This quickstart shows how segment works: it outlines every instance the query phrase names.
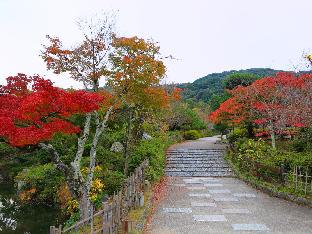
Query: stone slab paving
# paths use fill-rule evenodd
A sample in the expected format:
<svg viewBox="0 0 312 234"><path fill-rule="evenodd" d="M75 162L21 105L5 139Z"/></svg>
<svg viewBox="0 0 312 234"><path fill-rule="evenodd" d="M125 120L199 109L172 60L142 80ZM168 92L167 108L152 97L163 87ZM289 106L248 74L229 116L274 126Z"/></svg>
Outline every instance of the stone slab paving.
<svg viewBox="0 0 312 234"><path fill-rule="evenodd" d="M250 210L246 209L222 209L223 214L224 213L233 214L249 214L251 213Z"/></svg>
<svg viewBox="0 0 312 234"><path fill-rule="evenodd" d="M201 222L222 222L227 221L224 215L193 215L193 219L196 221Z"/></svg>
<svg viewBox="0 0 312 234"><path fill-rule="evenodd" d="M223 188L230 190L231 194L212 194L209 192L210 188L193 192L186 187L168 186L167 195L157 208L150 226L147 233L195 233L276 233L294 233L312 233L312 209L307 207L300 206L296 204L267 195L250 187L243 182L235 178L218 178L218 183L222 183ZM186 183L180 178L176 177L171 179L178 184ZM251 194L256 195L251 197L241 196L234 196L234 194Z"/></svg>
<svg viewBox="0 0 312 234"><path fill-rule="evenodd" d="M163 208L163 212L168 213L192 213L192 209L190 208Z"/></svg>
<svg viewBox="0 0 312 234"><path fill-rule="evenodd" d="M232 224L233 230L236 231L269 231L269 229L266 225L260 224Z"/></svg>
<svg viewBox="0 0 312 234"><path fill-rule="evenodd" d="M228 189L219 190L215 189L213 190L209 190L208 189L209 193L214 194L219 194L230 193L232 192Z"/></svg>
<svg viewBox="0 0 312 234"><path fill-rule="evenodd" d="M312 233L312 209L307 207L302 206L277 198L272 197L250 187L243 182L235 178L223 177L171 177L167 190L167 195L158 206L150 224L147 228L147 233L158 234L176 234L180 233L185 234L226 233L245 233L243 234L262 233L299 234ZM182 151L186 147L212 148L217 149L217 145L213 145L216 138L207 138L204 140L189 142L175 146L177 148L181 147ZM220 193L212 192L213 190L226 191L226 193ZM192 190L190 187L201 188Z"/></svg>
<svg viewBox="0 0 312 234"><path fill-rule="evenodd" d="M210 202L202 202L194 201L196 202L191 202L191 207L215 207L217 206L216 203Z"/></svg>

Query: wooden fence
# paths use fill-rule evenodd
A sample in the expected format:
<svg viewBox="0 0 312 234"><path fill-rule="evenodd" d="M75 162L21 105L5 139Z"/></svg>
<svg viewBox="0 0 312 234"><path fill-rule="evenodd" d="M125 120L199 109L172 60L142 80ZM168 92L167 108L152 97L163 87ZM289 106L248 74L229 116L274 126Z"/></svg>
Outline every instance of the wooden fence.
<svg viewBox="0 0 312 234"><path fill-rule="evenodd" d="M284 166L273 166L264 164L255 160L248 159L244 159L239 165L244 170L256 177L262 180L275 184L280 184L284 186L294 190L294 191L302 193L306 195L312 195L312 168L310 167L294 166L285 168Z"/></svg>
<svg viewBox="0 0 312 234"><path fill-rule="evenodd" d="M57 227L53 226L50 227L50 234L64 234L62 233L70 234L74 233L85 234L92 234L101 233L105 234L124 233L128 233L134 230L135 226L135 222L127 219L127 215L130 210L144 205L144 191L149 189L149 185L145 180L145 173L148 166L148 160L145 160L126 180L123 188L117 193L110 197L108 201L104 203L102 209L92 213L92 214L89 218L82 220L67 228L62 228L62 226Z"/></svg>
<svg viewBox="0 0 312 234"><path fill-rule="evenodd" d="M312 194L312 168L306 167L297 166L293 166L293 169L288 171L283 167L277 167L264 165L255 161L254 166L254 174L256 177L264 179L265 181L272 182L276 183L277 182L289 188L293 189L297 192L305 193L305 195ZM266 173L260 173L263 168Z"/></svg>
<svg viewBox="0 0 312 234"><path fill-rule="evenodd" d="M285 185L288 187L295 189L295 191L303 192L305 195L310 194L312 194L312 181L311 168L306 167L294 166L293 171L288 173L283 173L284 181Z"/></svg>

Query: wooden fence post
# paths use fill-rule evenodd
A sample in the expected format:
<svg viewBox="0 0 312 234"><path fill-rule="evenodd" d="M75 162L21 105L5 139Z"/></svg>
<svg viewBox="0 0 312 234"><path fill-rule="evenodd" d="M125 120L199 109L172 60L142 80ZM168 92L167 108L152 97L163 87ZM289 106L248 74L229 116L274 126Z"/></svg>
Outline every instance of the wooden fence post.
<svg viewBox="0 0 312 234"><path fill-rule="evenodd" d="M55 226L50 226L50 234L55 234L54 231Z"/></svg>
<svg viewBox="0 0 312 234"><path fill-rule="evenodd" d="M90 222L91 220L90 226L90 230L91 234L93 234L94 230L94 216L93 207L92 205L91 212L91 218Z"/></svg>
<svg viewBox="0 0 312 234"><path fill-rule="evenodd" d="M307 194L308 180L308 168L306 168L305 179L305 187L304 192L305 190L305 196Z"/></svg>
<svg viewBox="0 0 312 234"><path fill-rule="evenodd" d="M298 168L299 167L295 166L295 189L297 192L298 182Z"/></svg>
<svg viewBox="0 0 312 234"><path fill-rule="evenodd" d="M280 180L283 185L285 181L284 176L285 171L284 164L282 164L279 169L280 169L279 174L280 172Z"/></svg>
<svg viewBox="0 0 312 234"><path fill-rule="evenodd" d="M103 202L102 205L103 209L102 220L102 233L104 234L108 233L106 232L107 216L107 211L106 213L107 209L107 202Z"/></svg>

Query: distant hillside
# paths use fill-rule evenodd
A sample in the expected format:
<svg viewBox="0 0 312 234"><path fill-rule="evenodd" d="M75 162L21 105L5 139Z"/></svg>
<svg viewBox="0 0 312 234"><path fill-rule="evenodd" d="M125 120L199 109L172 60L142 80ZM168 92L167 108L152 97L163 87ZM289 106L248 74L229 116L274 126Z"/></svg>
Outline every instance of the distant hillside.
<svg viewBox="0 0 312 234"><path fill-rule="evenodd" d="M236 71L236 70L227 71L220 73L213 73L201 78L196 80L192 83L184 83L177 86L183 89L183 99L190 99L201 100L205 102L209 102L211 98L214 94L219 95L223 93L223 88L222 83L223 79L230 74L238 72L241 73L248 73L260 76L258 77L270 76L282 71L283 70L277 70L266 68L250 68L252 69L240 70Z"/></svg>

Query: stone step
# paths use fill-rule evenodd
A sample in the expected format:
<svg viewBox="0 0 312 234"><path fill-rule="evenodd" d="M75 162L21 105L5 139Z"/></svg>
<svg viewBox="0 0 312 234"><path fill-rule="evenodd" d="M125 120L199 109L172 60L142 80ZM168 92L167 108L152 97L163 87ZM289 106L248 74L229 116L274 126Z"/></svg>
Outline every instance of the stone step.
<svg viewBox="0 0 312 234"><path fill-rule="evenodd" d="M208 161L206 160L213 161L220 161L224 159L222 158L167 158L167 161Z"/></svg>
<svg viewBox="0 0 312 234"><path fill-rule="evenodd" d="M187 161L181 162L183 161L173 162L167 161L167 166L174 166L176 165L180 167L180 166L191 167L208 167L216 165L219 166L227 166L228 164L224 161L212 161L208 162L198 161Z"/></svg>
<svg viewBox="0 0 312 234"><path fill-rule="evenodd" d="M168 157L222 157L223 154L217 155L219 154L167 154Z"/></svg>
<svg viewBox="0 0 312 234"><path fill-rule="evenodd" d="M169 172L224 172L231 171L231 169L229 168L195 168L197 169L191 168L169 168L164 171Z"/></svg>
<svg viewBox="0 0 312 234"><path fill-rule="evenodd" d="M183 156L188 155L215 155L220 156L224 154L224 152L214 152L198 153L187 152L181 153L168 153L168 152L165 154L170 155L179 155Z"/></svg>
<svg viewBox="0 0 312 234"><path fill-rule="evenodd" d="M167 165L168 170L169 169L172 168L176 168L180 169L185 168L229 168L229 166L224 164L225 165L212 165L208 166L198 165L191 165L187 166L183 165Z"/></svg>
<svg viewBox="0 0 312 234"><path fill-rule="evenodd" d="M200 158L211 159L209 158L214 159L223 158L222 155L218 156L214 155L209 155L193 156L187 155L183 156L179 155L180 156L171 156L167 155L167 158L170 159L170 158L173 159L181 159L185 158L186 159L190 158L193 159L197 158L200 159Z"/></svg>
<svg viewBox="0 0 312 234"><path fill-rule="evenodd" d="M166 175L171 176L183 177L202 176L204 177L209 176L233 176L231 168L227 164L224 160L223 157L225 150L221 149L176 149L167 151L167 165L165 171Z"/></svg>
<svg viewBox="0 0 312 234"><path fill-rule="evenodd" d="M216 153L218 154L226 152L224 151L167 151L168 154L184 154L188 153L193 154L211 154Z"/></svg>
<svg viewBox="0 0 312 234"><path fill-rule="evenodd" d="M233 173L231 172L166 172L167 177L168 176L185 177L220 177L233 176Z"/></svg>
<svg viewBox="0 0 312 234"><path fill-rule="evenodd" d="M220 160L216 161L206 160L181 160L173 161L167 160L167 164L224 164L225 162Z"/></svg>
<svg viewBox="0 0 312 234"><path fill-rule="evenodd" d="M221 155L225 152L167 152L167 155L187 155L185 154L194 155Z"/></svg>
<svg viewBox="0 0 312 234"><path fill-rule="evenodd" d="M166 151L169 152L209 152L214 151L219 152L219 151L223 152L227 151L224 149L170 149Z"/></svg>
<svg viewBox="0 0 312 234"><path fill-rule="evenodd" d="M223 156L221 155L217 155L213 154L209 155L205 154L201 155L188 155L190 154L182 155L168 155L167 153L167 157L170 158L188 158L186 157L193 158L205 157L208 158L218 158Z"/></svg>

